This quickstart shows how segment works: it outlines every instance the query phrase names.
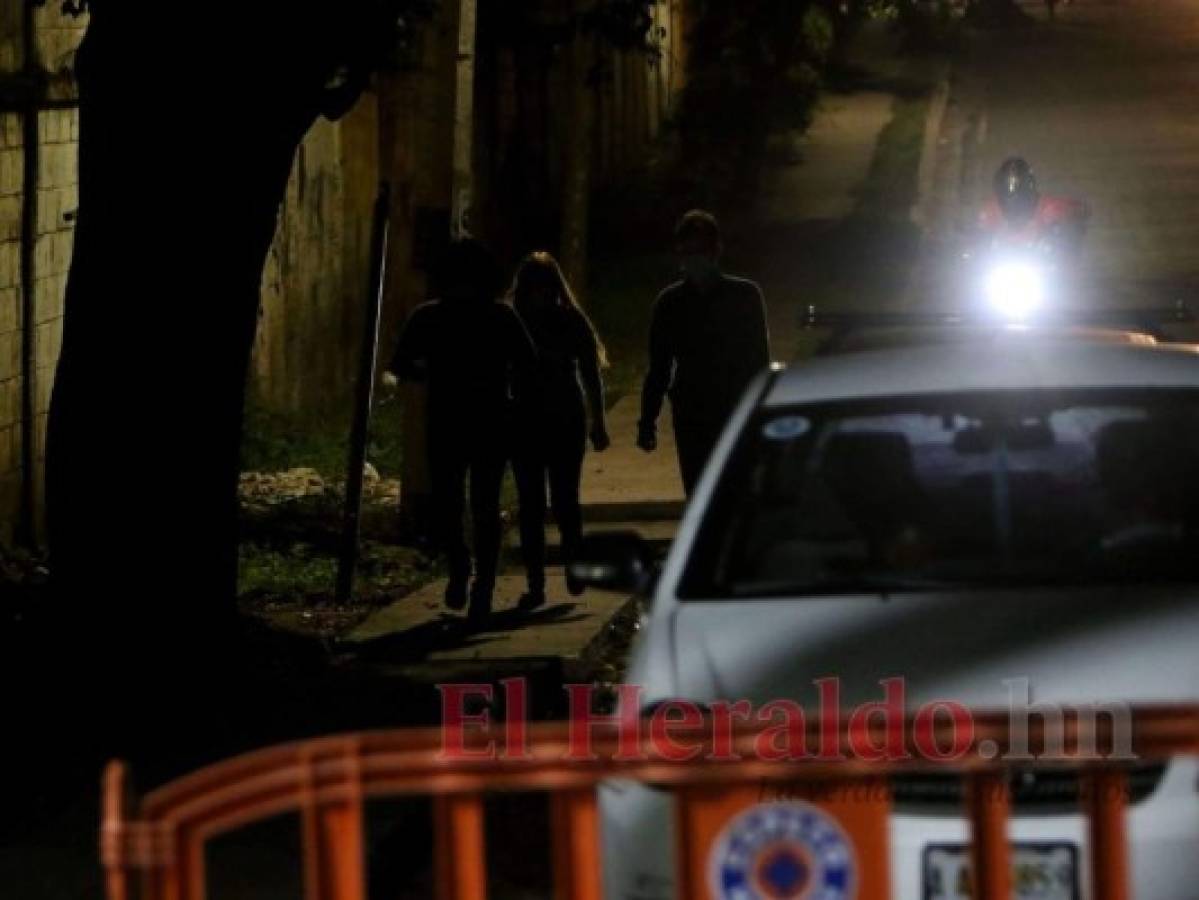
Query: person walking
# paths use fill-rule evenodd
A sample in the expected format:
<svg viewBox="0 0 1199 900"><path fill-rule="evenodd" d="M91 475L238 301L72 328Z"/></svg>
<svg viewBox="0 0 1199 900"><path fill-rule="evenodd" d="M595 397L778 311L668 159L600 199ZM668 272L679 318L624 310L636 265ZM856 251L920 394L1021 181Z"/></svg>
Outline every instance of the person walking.
<svg viewBox="0 0 1199 900"><path fill-rule="evenodd" d="M561 535L561 549L565 562L574 558L582 539L581 476L588 435L594 450L601 453L610 443L606 428L602 368L606 363L605 350L590 320L581 309L556 259L547 252L534 252L523 261L516 274L511 293L514 308L531 335L538 357L538 375L532 401L528 406L529 419L523 424L515 445L514 468L519 495L521 547L529 586L517 605L524 610L536 609L545 603L545 518L548 482L550 503ZM567 574L567 588L572 595L580 594L583 587ZM588 432L586 407L590 406L591 426Z"/></svg>
<svg viewBox="0 0 1199 900"><path fill-rule="evenodd" d="M643 387L637 445L648 453L657 448L657 421L665 396L669 393L681 476L685 493L690 496L726 421L751 378L770 364L769 337L763 296L756 282L722 273L719 263L723 243L716 218L706 211L692 210L683 215L675 229L675 246L683 277L660 293L653 307L649 338L649 364Z"/></svg>
<svg viewBox="0 0 1199 900"><path fill-rule="evenodd" d="M490 614L501 540L500 499L501 486L520 409L529 400L536 372L536 356L531 340L513 309L501 301L503 281L499 264L482 244L471 238L451 242L444 261L440 298L417 306L405 324L389 370L397 377L427 384L427 449L438 540L447 558L449 573L444 602L455 611L467 606L472 557L462 534L468 476L475 562L474 581L469 590L469 620L479 624Z"/></svg>

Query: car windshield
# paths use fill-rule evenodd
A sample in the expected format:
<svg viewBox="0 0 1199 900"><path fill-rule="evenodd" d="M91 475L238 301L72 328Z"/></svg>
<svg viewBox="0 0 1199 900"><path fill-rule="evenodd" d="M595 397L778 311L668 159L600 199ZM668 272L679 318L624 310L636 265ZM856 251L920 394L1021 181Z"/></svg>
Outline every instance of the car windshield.
<svg viewBox="0 0 1199 900"><path fill-rule="evenodd" d="M706 514L680 588L684 598L771 597L814 593L911 591L970 586L1091 584L1199 579L1199 391L1074 391L967 394L767 409L750 422L732 456Z"/></svg>

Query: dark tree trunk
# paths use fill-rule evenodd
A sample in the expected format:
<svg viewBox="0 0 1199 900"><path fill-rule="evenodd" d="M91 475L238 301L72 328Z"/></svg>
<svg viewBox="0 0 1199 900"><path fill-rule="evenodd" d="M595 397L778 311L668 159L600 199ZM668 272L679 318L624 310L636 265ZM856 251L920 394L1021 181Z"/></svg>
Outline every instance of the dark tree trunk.
<svg viewBox="0 0 1199 900"><path fill-rule="evenodd" d="M80 93L79 214L66 300L65 331L51 408L47 452L47 501L53 572L62 591L63 627L104 648L107 658L219 669L228 627L235 619L237 474L244 384L257 315L261 272L296 148L320 110L345 24L308 7L214 0L201 4L164 4L147 0L97 0L78 58Z"/></svg>

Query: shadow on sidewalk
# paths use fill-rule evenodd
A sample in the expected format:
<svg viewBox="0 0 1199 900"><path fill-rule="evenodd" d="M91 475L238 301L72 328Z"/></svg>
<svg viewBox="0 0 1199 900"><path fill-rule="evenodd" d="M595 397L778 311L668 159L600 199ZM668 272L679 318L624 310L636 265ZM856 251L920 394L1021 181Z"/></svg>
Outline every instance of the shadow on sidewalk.
<svg viewBox="0 0 1199 900"><path fill-rule="evenodd" d="M410 628L356 645L355 654L361 662L392 662L399 660L409 663L424 661L436 654L476 647L483 647L505 633L548 624L558 624L582 621L586 616L579 610L580 604L576 602L559 602L528 612L513 608L495 611L482 629L469 624L464 616L444 611L435 619Z"/></svg>

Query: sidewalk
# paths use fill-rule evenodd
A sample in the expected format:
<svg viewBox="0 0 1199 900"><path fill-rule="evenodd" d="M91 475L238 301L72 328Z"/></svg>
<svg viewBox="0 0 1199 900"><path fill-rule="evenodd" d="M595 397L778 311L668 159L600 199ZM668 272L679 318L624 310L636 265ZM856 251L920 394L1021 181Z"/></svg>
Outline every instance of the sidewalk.
<svg viewBox="0 0 1199 900"><path fill-rule="evenodd" d="M821 101L814 121L799 143L800 163L777 166L769 170L763 198L759 208L760 224L765 227L786 226L808 221L832 221L842 219L853 213L856 204L855 191L868 173L879 135L892 117L894 95L885 91L863 90L849 93L826 95Z"/></svg>
<svg viewBox="0 0 1199 900"><path fill-rule="evenodd" d="M461 615L447 610L443 603L444 581L434 582L375 613L349 635L343 646L356 652L361 660L384 670L391 668L410 677L417 668L436 676L440 671L468 669L472 664L532 666L546 661L554 664L570 681L590 678L589 668L600 656L604 629L630 602L626 595L592 590L577 598L568 596L561 570L551 572L547 581L548 604L533 612L518 611L515 604L526 586L522 574L501 575L497 582L492 616L485 629L469 629Z"/></svg>
<svg viewBox="0 0 1199 900"><path fill-rule="evenodd" d="M684 501L668 402L659 421L657 451L648 454L635 446L640 406L640 396L630 395L622 398L608 413L608 427L613 443L605 452L598 454L590 452L585 457L581 495L587 521L611 521L623 519L676 518L681 512Z"/></svg>
<svg viewBox="0 0 1199 900"><path fill-rule="evenodd" d="M442 673L471 665L533 667L549 661L557 665L566 678L588 679L590 665L600 657L607 629L633 602L627 595L590 590L576 598L568 595L561 566L550 566L547 582L548 604L533 613L521 613L514 608L526 585L519 564L518 544L508 547L509 572L498 578L492 620L482 631L468 631L459 613L449 612L442 602L446 582L442 578L374 613L348 636L345 644L370 666L397 669L409 675L417 668L434 680ZM588 452L585 459L582 489L585 527L588 531L633 530L662 551L670 544L684 502L669 414L662 416L657 450L649 455L634 445L640 398L628 395L610 409L608 422L614 444L603 453ZM558 559L556 527L546 529L551 561ZM510 529L510 540L517 543L516 529Z"/></svg>

